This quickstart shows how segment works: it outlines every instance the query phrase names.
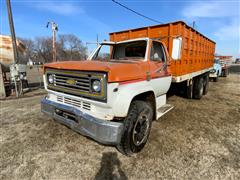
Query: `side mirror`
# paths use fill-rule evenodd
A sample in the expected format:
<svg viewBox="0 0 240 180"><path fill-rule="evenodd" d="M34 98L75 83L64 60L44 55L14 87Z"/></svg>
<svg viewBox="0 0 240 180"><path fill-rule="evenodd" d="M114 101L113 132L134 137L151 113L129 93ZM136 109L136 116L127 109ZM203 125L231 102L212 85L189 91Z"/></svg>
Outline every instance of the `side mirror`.
<svg viewBox="0 0 240 180"><path fill-rule="evenodd" d="M180 37L176 38L174 38L173 41L172 55L172 59L177 60L181 59L181 55L182 43L182 38Z"/></svg>

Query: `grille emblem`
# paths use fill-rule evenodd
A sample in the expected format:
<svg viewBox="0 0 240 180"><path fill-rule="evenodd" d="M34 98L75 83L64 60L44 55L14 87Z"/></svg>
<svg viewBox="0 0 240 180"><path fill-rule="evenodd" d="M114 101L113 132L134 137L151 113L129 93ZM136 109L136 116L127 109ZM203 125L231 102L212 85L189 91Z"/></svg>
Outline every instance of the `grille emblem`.
<svg viewBox="0 0 240 180"><path fill-rule="evenodd" d="M67 79L66 82L67 84L72 85L76 85L77 81L73 79Z"/></svg>

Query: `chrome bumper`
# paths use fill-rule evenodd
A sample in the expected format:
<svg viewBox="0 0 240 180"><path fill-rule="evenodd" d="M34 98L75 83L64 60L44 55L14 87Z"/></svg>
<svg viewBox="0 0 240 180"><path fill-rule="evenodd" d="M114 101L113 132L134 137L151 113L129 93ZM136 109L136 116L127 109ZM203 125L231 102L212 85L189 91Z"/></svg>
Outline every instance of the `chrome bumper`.
<svg viewBox="0 0 240 180"><path fill-rule="evenodd" d="M113 122L99 119L91 116L73 107L58 103L48 100L44 97L41 102L41 111L46 114L50 116L59 122L69 127L75 131L85 136L87 136L103 144L110 144L115 145L119 143L120 141L121 136L123 128L123 123L117 122ZM68 116L63 116L58 114L59 111L69 113L74 116L75 119L73 120L67 117Z"/></svg>
<svg viewBox="0 0 240 180"><path fill-rule="evenodd" d="M210 71L209 76L210 78L214 78L217 77L217 72L212 73L214 72L211 73Z"/></svg>

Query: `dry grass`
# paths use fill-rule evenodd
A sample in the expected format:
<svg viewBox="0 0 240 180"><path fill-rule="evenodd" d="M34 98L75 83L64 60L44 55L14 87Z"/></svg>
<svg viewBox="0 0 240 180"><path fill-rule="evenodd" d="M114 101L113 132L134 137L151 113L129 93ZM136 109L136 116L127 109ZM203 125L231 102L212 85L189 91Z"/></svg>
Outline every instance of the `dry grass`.
<svg viewBox="0 0 240 180"><path fill-rule="evenodd" d="M36 96L13 100L0 101L1 105L0 118L1 116L0 137L0 179L102 179L211 179L240 179L240 75L231 75L227 78L221 78L218 83L211 83L209 94L200 101L196 100L189 100L175 96L169 97L169 103L175 105L175 109L159 120L154 122L150 137L149 142L143 151L139 154L130 158L122 155L113 147L103 146L93 141L74 132L66 127L55 122L46 116L40 113L40 100L41 96Z"/></svg>

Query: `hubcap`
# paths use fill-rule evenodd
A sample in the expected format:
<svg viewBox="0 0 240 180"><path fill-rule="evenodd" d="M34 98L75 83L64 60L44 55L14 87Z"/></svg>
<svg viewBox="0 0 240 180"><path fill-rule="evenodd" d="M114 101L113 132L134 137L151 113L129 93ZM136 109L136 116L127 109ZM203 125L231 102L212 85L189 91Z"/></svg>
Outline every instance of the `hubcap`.
<svg viewBox="0 0 240 180"><path fill-rule="evenodd" d="M133 129L133 143L137 146L141 145L142 143L146 142L148 134L150 123L149 124L150 114L150 110L148 109L143 110L141 113L140 113L136 122Z"/></svg>

